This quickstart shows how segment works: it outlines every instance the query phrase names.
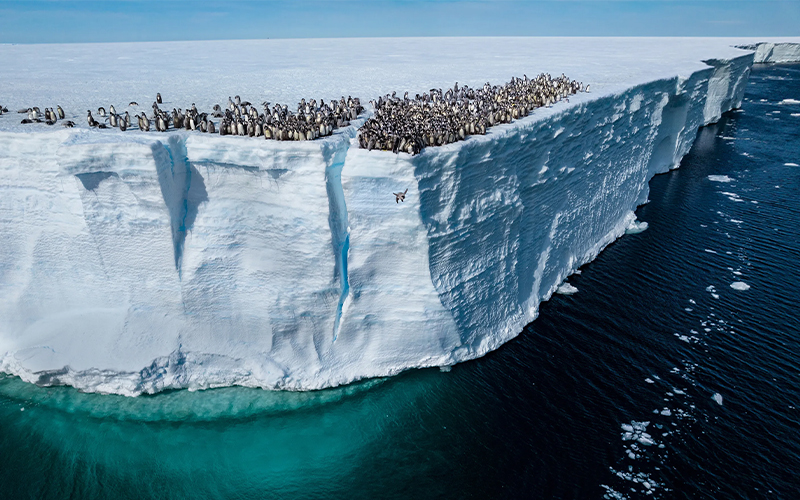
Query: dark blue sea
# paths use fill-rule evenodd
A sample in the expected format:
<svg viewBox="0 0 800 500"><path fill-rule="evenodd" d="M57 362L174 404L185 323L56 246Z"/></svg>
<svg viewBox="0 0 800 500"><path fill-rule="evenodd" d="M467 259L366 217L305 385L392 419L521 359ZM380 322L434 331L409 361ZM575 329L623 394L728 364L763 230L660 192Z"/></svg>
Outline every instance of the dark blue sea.
<svg viewBox="0 0 800 500"><path fill-rule="evenodd" d="M0 499L394 499L459 498L588 499L604 498L721 499L800 499L800 199L800 105L779 101L800 98L800 65L755 67L742 109L726 114L718 124L701 129L694 147L678 169L652 179L650 201L636 212L639 219L650 223L647 231L621 238L569 280L580 292L570 296L557 295L541 306L541 316L512 341L481 359L455 366L451 371L421 370L326 391L287 393L235 388L198 392L178 391L136 398L83 394L68 387L40 388L0 374Z"/></svg>

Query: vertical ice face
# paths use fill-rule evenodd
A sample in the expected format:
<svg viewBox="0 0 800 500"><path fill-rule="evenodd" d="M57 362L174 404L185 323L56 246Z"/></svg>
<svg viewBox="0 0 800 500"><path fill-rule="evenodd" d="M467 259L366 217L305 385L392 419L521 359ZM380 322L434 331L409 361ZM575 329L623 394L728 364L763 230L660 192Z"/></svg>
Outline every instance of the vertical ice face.
<svg viewBox="0 0 800 500"><path fill-rule="evenodd" d="M583 95L459 143L426 150L416 157L354 148L352 127L323 140L293 143L201 135L178 131L166 134L112 133L81 130L28 134L0 132L0 320L0 369L42 384L69 383L85 390L134 394L181 387L200 388L236 384L272 388L315 389L425 366L448 365L482 355L518 334L563 280L627 230L636 207L647 200L649 178L678 165L693 143L698 128L740 103L754 54L743 53L681 74L656 76L609 92ZM404 203L397 203L393 194L408 189Z"/></svg>

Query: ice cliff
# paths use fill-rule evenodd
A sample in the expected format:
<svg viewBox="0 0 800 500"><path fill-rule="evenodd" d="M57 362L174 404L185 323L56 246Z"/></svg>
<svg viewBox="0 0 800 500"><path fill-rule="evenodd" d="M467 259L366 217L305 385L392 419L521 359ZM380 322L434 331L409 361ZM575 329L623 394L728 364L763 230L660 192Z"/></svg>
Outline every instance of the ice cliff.
<svg viewBox="0 0 800 500"><path fill-rule="evenodd" d="M0 369L39 384L69 384L85 390L133 395L173 388L198 389L236 384L281 389L316 389L399 372L412 367L443 366L478 357L516 336L566 277L616 239L635 221L633 210L647 199L650 177L676 167L692 145L698 129L740 104L754 56L784 60L795 48L754 46L755 53L728 47L707 50L720 55L678 64L603 86L574 74L598 89L460 143L428 149L418 156L356 149L353 126L321 141L290 143L174 132L165 134L77 129L26 133L7 127L0 137ZM405 203L396 204L392 192L409 188Z"/></svg>

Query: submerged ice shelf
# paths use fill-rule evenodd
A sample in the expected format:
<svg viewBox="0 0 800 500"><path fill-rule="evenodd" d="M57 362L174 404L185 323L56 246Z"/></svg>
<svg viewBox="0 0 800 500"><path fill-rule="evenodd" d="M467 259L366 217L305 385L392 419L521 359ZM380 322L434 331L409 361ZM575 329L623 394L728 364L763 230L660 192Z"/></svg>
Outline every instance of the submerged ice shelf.
<svg viewBox="0 0 800 500"><path fill-rule="evenodd" d="M417 82L372 78L379 93L408 87L412 92L459 79L470 85L511 77L523 67L572 75L592 85L592 92L456 144L427 149L417 156L356 149L355 125L323 140L299 144L174 132L166 134L86 130L22 129L0 117L0 363L0 369L39 384L70 384L85 390L133 395L171 388L204 388L237 384L270 388L315 389L425 366L446 366L482 355L517 335L567 277L635 224L633 210L647 199L649 178L677 166L691 146L698 129L740 104L755 53L731 47L755 41L683 40L448 39L403 41L407 45L438 44L440 60L377 61L384 74L408 64L417 69ZM44 90L27 87L18 73L3 90L0 102L11 104L15 88L29 102L52 98ZM349 88L364 100L373 97L344 71L330 75L330 88ZM390 41L361 42L359 65L377 58ZM86 109L101 90L93 88L87 97L70 92L65 110ZM272 42L224 42L255 58ZM335 53L318 59L329 62L353 49L353 41L330 42ZM37 47L0 47L0 61L14 58ZM139 97L121 86L102 98L123 102ZM474 61L457 55L479 44L491 56ZM197 103L223 99L200 87L193 89ZM161 51L191 54L192 47L164 43ZM87 70L108 46L95 46L96 58L73 71ZM405 203L396 204L392 193L409 188ZM792 52L774 41L771 55ZM156 51L152 44L132 44L140 52ZM287 92L313 94L314 89L288 87ZM531 47L551 56L531 58ZM291 102L297 94L275 97Z"/></svg>

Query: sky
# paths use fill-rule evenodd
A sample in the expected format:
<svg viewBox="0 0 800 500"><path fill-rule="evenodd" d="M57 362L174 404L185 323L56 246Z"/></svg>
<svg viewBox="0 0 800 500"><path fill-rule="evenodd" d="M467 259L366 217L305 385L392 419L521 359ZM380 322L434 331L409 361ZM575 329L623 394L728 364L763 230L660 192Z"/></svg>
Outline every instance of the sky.
<svg viewBox="0 0 800 500"><path fill-rule="evenodd" d="M493 0L104 0L0 0L0 43L40 43L295 38L430 36L800 36L800 0Z"/></svg>

